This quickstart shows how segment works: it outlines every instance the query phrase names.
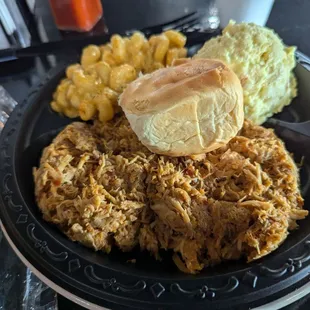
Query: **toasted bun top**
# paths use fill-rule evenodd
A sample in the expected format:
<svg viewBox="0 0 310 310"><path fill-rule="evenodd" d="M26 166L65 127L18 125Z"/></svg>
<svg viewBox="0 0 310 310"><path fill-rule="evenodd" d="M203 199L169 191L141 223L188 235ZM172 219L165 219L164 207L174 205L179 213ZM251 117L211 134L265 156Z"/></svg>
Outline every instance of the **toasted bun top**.
<svg viewBox="0 0 310 310"><path fill-rule="evenodd" d="M226 143L237 134L243 123L243 97L241 84L236 75L221 61L208 59L198 59L194 60L181 60L177 66L158 70L152 73L143 76L128 85L121 97L119 103L126 115L133 129L143 144L155 153L176 156L199 154L215 149Z"/></svg>

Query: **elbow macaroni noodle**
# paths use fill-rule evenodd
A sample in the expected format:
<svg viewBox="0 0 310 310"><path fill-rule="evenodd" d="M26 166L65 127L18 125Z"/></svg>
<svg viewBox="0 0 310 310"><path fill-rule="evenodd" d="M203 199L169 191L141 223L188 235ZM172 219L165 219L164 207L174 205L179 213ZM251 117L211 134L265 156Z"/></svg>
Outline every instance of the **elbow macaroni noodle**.
<svg viewBox="0 0 310 310"><path fill-rule="evenodd" d="M71 118L79 117L85 121L97 118L103 122L110 120L119 109L117 105L118 98L120 94L129 83L137 78L140 73L148 73L172 64L173 60L186 57L187 51L185 47L186 37L182 34L173 30L168 30L162 34L151 36L148 41L142 33L136 32L129 38L125 38L118 35L113 35L110 42L102 46L90 45L84 48L81 57L80 64L73 64L66 68L66 77L61 81L53 95L53 100L50 107L55 111Z"/></svg>

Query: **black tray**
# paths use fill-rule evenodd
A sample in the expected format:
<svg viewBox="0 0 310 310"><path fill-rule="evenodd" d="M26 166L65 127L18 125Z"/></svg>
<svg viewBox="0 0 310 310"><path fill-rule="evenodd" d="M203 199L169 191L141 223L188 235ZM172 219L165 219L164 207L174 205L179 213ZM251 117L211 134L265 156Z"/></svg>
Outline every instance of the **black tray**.
<svg viewBox="0 0 310 310"><path fill-rule="evenodd" d="M65 67L58 67L50 72L40 85L29 93L27 99L15 108L0 137L0 217L8 235L23 257L42 274L61 288L85 300L98 305L124 309L130 307L150 309L187 309L191 307L198 309L223 309L228 307L246 309L261 305L280 297L304 284L310 271L310 216L300 222L300 228L290 234L286 241L277 250L266 257L250 264L241 261L231 262L207 269L197 275L182 274L173 264L169 256L162 262L157 262L146 253L134 252L125 254L115 250L109 255L99 252L95 252L77 243L72 242L55 227L44 221L35 203L32 176L32 167L37 165L43 147L49 143L48 139L38 148L29 148L30 143L44 133L61 128L73 121L50 111L49 104L55 87L64 74ZM310 73L307 69L308 58L299 55L299 63L296 69L296 74L299 81L299 95L289 107L276 117L289 121L302 121L310 119ZM306 209L310 210L310 156L307 155L300 172L302 189ZM301 141L294 140L287 143L288 150L294 152L298 161L310 146ZM137 258L137 264L128 263L127 259Z"/></svg>

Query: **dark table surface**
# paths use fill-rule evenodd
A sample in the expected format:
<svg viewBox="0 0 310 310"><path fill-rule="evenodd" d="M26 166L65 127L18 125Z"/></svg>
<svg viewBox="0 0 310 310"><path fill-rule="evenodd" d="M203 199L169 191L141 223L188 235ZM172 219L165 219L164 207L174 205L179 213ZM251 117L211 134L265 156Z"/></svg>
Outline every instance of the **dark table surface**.
<svg viewBox="0 0 310 310"><path fill-rule="evenodd" d="M140 28L168 21L177 17L184 15L184 12L190 12L196 9L205 10L208 5L209 0L115 0L103 0L105 20L98 24L95 28L92 34L96 34L104 32L107 26L110 33L114 33L121 32L127 29ZM283 39L286 44L291 45L296 45L300 51L307 55L310 55L310 0L276 0L267 24L267 26L275 30ZM20 61L10 64L1 64L0 71L0 85L4 86L14 99L18 102L22 101L25 97L30 87L37 83L46 72L55 62L64 61L70 61L70 57L60 59L48 59L44 58L40 59L29 59L26 61ZM43 23L47 35L46 40L55 40L60 39L72 34L65 34L58 31L55 27L48 7L47 0L39 0L36 5L36 23ZM285 308L287 310L303 310L310 309L310 297L308 296ZM65 309L84 309L58 295L58 305L60 310ZM0 248L0 265L10 256L15 256L7 246L6 249ZM152 12L152 14L145 14L145 12ZM17 294L11 291L10 294Z"/></svg>

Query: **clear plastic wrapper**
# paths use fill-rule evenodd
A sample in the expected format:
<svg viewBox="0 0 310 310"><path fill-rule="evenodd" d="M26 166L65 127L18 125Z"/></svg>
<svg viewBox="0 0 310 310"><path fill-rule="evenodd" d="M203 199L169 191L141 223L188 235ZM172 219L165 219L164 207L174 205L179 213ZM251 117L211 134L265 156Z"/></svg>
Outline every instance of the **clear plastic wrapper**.
<svg viewBox="0 0 310 310"><path fill-rule="evenodd" d="M56 293L36 277L21 261L10 247L3 234L0 227L0 310L10 310L14 309L29 310L56 310L58 309ZM11 97L5 89L0 84L0 134L2 130L9 116L9 115L17 104L15 100Z"/></svg>

